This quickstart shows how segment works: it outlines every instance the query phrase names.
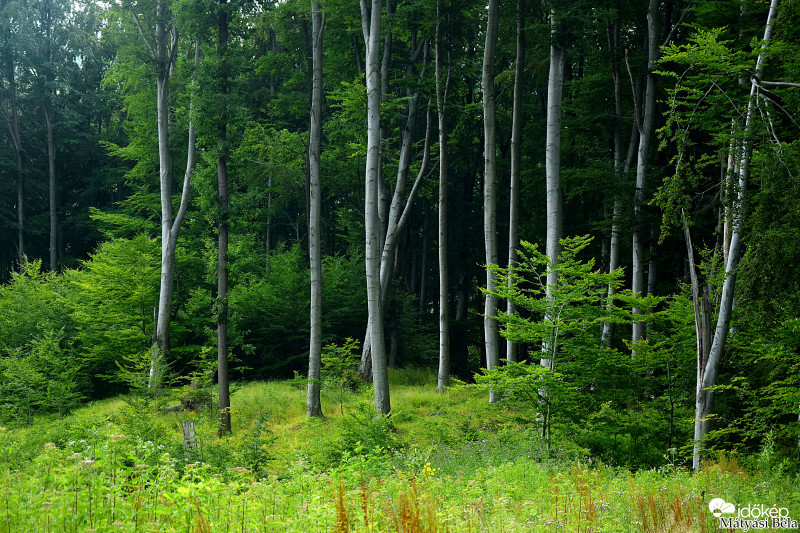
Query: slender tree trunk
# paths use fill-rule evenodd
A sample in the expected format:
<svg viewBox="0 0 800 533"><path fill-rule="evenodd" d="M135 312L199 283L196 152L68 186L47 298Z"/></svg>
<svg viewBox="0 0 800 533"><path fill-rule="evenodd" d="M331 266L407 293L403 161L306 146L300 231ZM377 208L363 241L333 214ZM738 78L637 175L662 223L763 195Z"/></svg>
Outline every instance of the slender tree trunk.
<svg viewBox="0 0 800 533"><path fill-rule="evenodd" d="M616 270L620 264L620 218L622 214L622 203L618 188L627 175L632 164L639 138L637 124L633 121L627 155L623 161L622 135L623 119L622 89L619 41L619 5L617 11L618 17L613 26L612 35L613 60L612 71L614 87L615 104L614 145L614 166L616 185L614 189L611 235L609 246L609 272ZM601 340L604 346L610 345L613 334L613 323L604 321ZM612 306L616 290L613 285L609 285L607 295L607 307Z"/></svg>
<svg viewBox="0 0 800 533"><path fill-rule="evenodd" d="M496 220L496 106L494 86L494 65L496 48L498 20L498 0L489 0L487 26L484 51L482 80L484 123L484 221L485 256L486 267L498 264L498 254ZM486 274L486 291L484 311L484 331L487 369L494 369L499 363L499 338L497 316L497 297L493 295L496 291L496 273L487 267ZM490 403L495 401L494 393L490 392Z"/></svg>
<svg viewBox="0 0 800 533"><path fill-rule="evenodd" d="M446 111L447 90L451 72L451 66L449 60L446 79L442 81L442 36L441 27L443 20L441 5L441 0L437 4L437 13L435 63L436 92L439 132L439 188L438 211L438 246L439 268L439 361L437 385L437 392L442 393L449 384L450 372L450 341L448 259L448 248L447 244L448 228L447 224L448 208L448 197L447 193L448 179L448 165Z"/></svg>
<svg viewBox="0 0 800 533"><path fill-rule="evenodd" d="M217 142L218 208L219 212L218 233L217 297L218 301L217 326L218 339L218 387L219 421L218 433L221 437L231 432L230 396L228 373L228 282L229 278L228 259L229 229L229 203L227 157L227 101L229 72L227 56L228 38L228 25L227 0L219 0L220 6L218 25L218 77L221 114L217 126Z"/></svg>
<svg viewBox="0 0 800 533"><path fill-rule="evenodd" d="M735 293L736 271L740 259L743 216L742 209L742 202L748 182L752 143L750 138L757 101L757 82L753 79L744 123L744 135L738 172L738 181L735 199L731 202L731 234L724 279L717 321L707 360L698 374L694 427L693 470L700 470L703 441L709 430L709 417L712 405L712 392L708 389L715 385L720 361L728 335ZM760 52L756 62L755 79L760 79L763 71L763 64L768 45L773 33L773 25L780 4L780 0L772 0L769 11Z"/></svg>
<svg viewBox="0 0 800 533"><path fill-rule="evenodd" d="M658 52L658 33L656 19L659 4L659 0L649 0L649 4L647 16L648 36L648 70L641 128L638 151L635 195L634 202L634 226L632 242L633 255L632 260L632 292L636 295L643 296L646 292L645 267L647 263L645 257L645 229L642 222L642 206L645 200L644 196L647 185L647 171L649 148L655 121L656 103L656 77L655 70L657 66ZM641 341L644 335L644 323L635 319L632 326L632 344ZM641 315L642 311L637 308L633 308L633 315Z"/></svg>
<svg viewBox="0 0 800 533"><path fill-rule="evenodd" d="M515 65L514 90L513 99L511 145L510 193L509 202L509 227L508 264L509 268L516 263L519 243L519 225L521 138L522 116L522 101L524 65L525 59L525 0L517 0L517 45ZM509 361L517 362L518 358L518 345L510 340L506 340L506 356ZM509 299L506 306L506 313L510 315L515 312L515 304ZM512 282L509 278L509 288Z"/></svg>
<svg viewBox="0 0 800 533"><path fill-rule="evenodd" d="M17 202L16 206L18 231L17 251L18 271L22 272L25 262L25 220L24 197L24 182L20 124L19 117L14 63L11 57L7 57L8 67L6 74L9 90L10 109L8 114L4 115L15 154L15 163Z"/></svg>
<svg viewBox="0 0 800 533"><path fill-rule="evenodd" d="M55 159L55 146L53 126L54 126L54 111L51 109L45 109L45 117L47 133L48 166L49 200L50 227L49 242L49 255L50 271L53 272L58 269L58 243L57 198L56 180Z"/></svg>
<svg viewBox="0 0 800 533"><path fill-rule="evenodd" d="M322 69L323 56L322 52L323 22L320 5L316 0L311 0L312 18L312 54L313 58L312 97L310 116L308 161L310 178L309 251L311 284L311 302L309 360L307 400L307 417L323 417L320 398L321 376L322 322L322 273L320 231L321 195L320 170L321 130L321 110L323 90Z"/></svg>
<svg viewBox="0 0 800 533"><path fill-rule="evenodd" d="M169 344L169 330L173 289L175 254L179 232L189 201L191 176L195 162L195 145L196 135L193 120L190 120L187 159L179 208L174 220L171 195L172 185L172 164L169 146L169 108L168 93L169 77L177 59L178 33L176 28L167 28L165 0L158 0L155 33L155 45L149 41L142 30L137 17L135 19L142 38L156 63L157 115L159 158L159 177L161 208L161 236L162 242L161 273L156 330L156 342L151 351L151 360L148 387L154 391L158 389L163 369L163 363ZM199 61L199 44L195 45L195 70L192 86L196 84L196 74Z"/></svg>
<svg viewBox="0 0 800 533"><path fill-rule="evenodd" d="M26 262L25 245L25 234L24 181L22 157L21 149L16 149L16 174L17 196L17 210L18 232L18 268L21 273Z"/></svg>
<svg viewBox="0 0 800 533"><path fill-rule="evenodd" d="M365 172L365 231L366 235L365 252L367 294L375 409L378 415L388 415L391 410L384 339L384 326L381 314L380 259L380 223L378 210L379 194L380 140L380 107L381 97L379 76L380 70L379 54L381 11L381 0L372 0L370 10L365 0L360 1L363 34L366 46L367 114L368 127L367 136L367 150Z"/></svg>
<svg viewBox="0 0 800 533"><path fill-rule="evenodd" d="M429 101L426 116L426 135L423 150L422 164L407 199L405 193L413 146L413 134L415 126L419 94L409 94L406 125L401 136L402 140L395 188L389 210L385 216L387 225L385 234L381 232L380 291L380 303L383 316L388 298L389 283L393 273L398 241L406 223L420 187L428 165L432 130L431 106ZM366 378L370 370L371 344L369 330L371 322L369 321L363 349L360 373ZM412 66L417 54L412 53L409 63L408 74L410 78L413 73ZM425 46L425 63L427 63L427 46ZM418 79L422 80L424 73L424 67ZM379 217L382 231L384 220ZM384 202L380 199L379 205Z"/></svg>
<svg viewBox="0 0 800 533"><path fill-rule="evenodd" d="M553 43L550 48L550 66L548 84L546 131L546 157L545 161L547 221L546 230L546 253L550 262L546 282L546 299L553 301L553 292L558 282L555 268L558 263L562 225L562 204L560 174L562 95L565 65L565 50L556 43L557 25L554 14L551 14L552 20ZM555 339L545 339L540 365L553 369L556 346ZM552 321L554 317L547 315L545 320Z"/></svg>

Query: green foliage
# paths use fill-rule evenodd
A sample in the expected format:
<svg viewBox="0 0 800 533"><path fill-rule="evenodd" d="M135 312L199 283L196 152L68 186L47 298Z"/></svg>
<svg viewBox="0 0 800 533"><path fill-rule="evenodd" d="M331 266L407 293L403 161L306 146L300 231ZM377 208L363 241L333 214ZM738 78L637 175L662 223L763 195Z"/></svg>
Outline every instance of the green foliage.
<svg viewBox="0 0 800 533"><path fill-rule="evenodd" d="M153 310L156 305L160 267L160 249L157 241L144 235L140 235L132 239L119 239L103 243L88 261L83 262L83 269L68 272L65 276L71 287L69 302L71 314L77 325L76 346L80 351L88 374L94 376L100 375L110 377L116 374L118 368L117 363L141 365L141 360L150 347L154 323ZM136 380L127 380L132 386Z"/></svg>
<svg viewBox="0 0 800 533"><path fill-rule="evenodd" d="M47 413L56 413L61 417L78 405L84 398L80 373L81 369L64 336L63 330L56 332L48 330L33 338L27 347L11 350L4 356L0 358L0 422L32 424L34 414Z"/></svg>
<svg viewBox="0 0 800 533"><path fill-rule="evenodd" d="M389 417L375 416L374 408L368 403L364 402L359 405L357 409L349 411L340 421L340 427L334 439L326 440L319 444L320 448L314 451L317 455L318 466L324 468L334 467L351 457L369 453L387 454L402 448L404 444L395 432Z"/></svg>
<svg viewBox="0 0 800 533"><path fill-rule="evenodd" d="M622 269L610 273L594 269L594 259L583 261L577 257L592 241L591 236L565 238L560 241L563 248L557 265L551 265L548 257L539 251L537 245L522 241L518 262L509 268L489 267L497 273L496 296L514 303L522 310L509 314L501 311L498 319L502 325L502 335L511 341L536 345L545 343L551 351L543 357L572 359L578 354L597 348L599 344L598 327L606 320L620 323L631 319L626 316L627 311L611 302L601 305L609 284L618 289L622 283ZM555 272L559 281L547 297L546 277L550 270ZM620 292L618 298L624 297L626 293Z"/></svg>
<svg viewBox="0 0 800 533"><path fill-rule="evenodd" d="M74 325L65 296L67 289L62 279L54 274L42 272L42 264L40 260L25 263L22 273L12 273L11 282L0 288L0 354L17 349L28 350L32 341L43 333L63 331L68 337L74 330Z"/></svg>
<svg viewBox="0 0 800 533"><path fill-rule="evenodd" d="M344 414L343 404L346 392L356 392L363 381L359 374L360 355L358 353L358 341L348 336L342 346L332 343L323 347L321 355L321 366L322 382L334 388L339 398L340 412Z"/></svg>

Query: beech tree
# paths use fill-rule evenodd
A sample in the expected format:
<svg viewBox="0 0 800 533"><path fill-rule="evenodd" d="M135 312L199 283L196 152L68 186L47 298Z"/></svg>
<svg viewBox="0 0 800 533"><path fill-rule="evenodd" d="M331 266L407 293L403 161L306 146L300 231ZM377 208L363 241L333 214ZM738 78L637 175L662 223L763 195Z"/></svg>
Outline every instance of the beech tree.
<svg viewBox="0 0 800 533"><path fill-rule="evenodd" d="M520 178L522 115L522 102L524 83L525 41L525 0L517 0L517 28L516 51L514 78L514 89L512 109L512 123L510 165L509 225L508 248L508 266L512 266L516 260L517 250L519 243L519 228ZM516 362L518 358L518 346L512 339L506 339L506 356L509 361ZM515 303L508 299L505 314L513 314L515 310Z"/></svg>
<svg viewBox="0 0 800 533"><path fill-rule="evenodd" d="M556 12L551 11L551 30L550 63L548 80L545 159L547 220L546 229L546 253L550 263L547 275L547 297L550 298L558 283L558 271L556 267L559 261L562 226L561 158L561 123L562 91L564 82L565 52L562 44L558 42L559 36L559 25ZM541 366L553 368L557 344L552 340L545 338L542 347Z"/></svg>
<svg viewBox="0 0 800 533"><path fill-rule="evenodd" d="M153 61L156 75L156 108L158 131L159 183L161 210L161 277L157 310L155 341L152 348L149 387L157 389L161 376L163 361L169 347L169 328L171 319L176 246L182 223L189 205L190 185L196 157L196 133L193 121L189 121L188 150L180 201L178 209L173 218L172 189L172 156L170 152L169 101L169 79L176 65L179 46L179 33L166 0L157 0L154 13L146 13L155 19L153 31L144 27L142 20L149 20L145 15L146 5L134 4L129 7L139 34ZM199 48L195 45L195 72L200 59Z"/></svg>
<svg viewBox="0 0 800 533"><path fill-rule="evenodd" d="M323 87L322 75L324 19L319 2L311 0L312 22L312 59L313 63L311 108L310 112L308 162L310 179L309 250L311 285L310 305L311 309L310 326L308 383L306 407L308 417L323 417L320 400L321 375L322 327L322 309L321 305L322 287L322 265L321 260L322 252L320 238L321 225L320 214L322 199L322 190L320 182L321 118Z"/></svg>
<svg viewBox="0 0 800 533"><path fill-rule="evenodd" d="M483 63L482 81L484 124L484 230L485 264L489 266L498 264L496 206L496 105L494 89L494 69L498 21L498 0L489 0ZM486 368L492 371L499 363L499 334L496 320L498 300L496 294L496 275L494 269L486 268L486 289L484 307L484 338L486 353ZM490 391L490 403L495 401L494 393Z"/></svg>
<svg viewBox="0 0 800 533"><path fill-rule="evenodd" d="M367 148L365 178L365 209L364 213L366 238L365 253L367 295L375 410L380 415L387 415L391 412L384 338L384 328L381 303L381 285L380 280L381 244L378 212L380 159L380 107L381 97L379 81L379 58L381 11L381 0L372 0L370 7L365 0L360 1L362 29L366 48L366 79L367 101Z"/></svg>
<svg viewBox="0 0 800 533"><path fill-rule="evenodd" d="M647 174L649 159L650 142L654 129L656 110L656 68L658 57L658 31L656 18L659 4L659 0L649 0L647 15L648 41L648 54L647 77L644 104L641 108L641 121L639 125L639 137L636 176L636 185L634 203L634 225L632 241L632 280L631 285L633 293L637 295L646 295L645 278L645 231L641 219L641 213L647 181ZM644 324L640 321L634 321L632 327L632 336L631 340L634 345L644 337ZM634 315L642 313L639 309L633 308Z"/></svg>
<svg viewBox="0 0 800 533"><path fill-rule="evenodd" d="M449 382L450 372L450 345L449 338L450 334L449 319L448 248L447 244L448 232L447 218L448 214L448 197L447 192L448 182L448 161L446 109L447 94L451 73L451 61L447 60L447 74L443 75L443 63L442 26L444 18L442 11L442 0L437 0L437 19L435 41L435 64L436 104L438 116L439 142L439 186L438 209L438 248L439 270L439 356L437 386L437 392L443 393Z"/></svg>

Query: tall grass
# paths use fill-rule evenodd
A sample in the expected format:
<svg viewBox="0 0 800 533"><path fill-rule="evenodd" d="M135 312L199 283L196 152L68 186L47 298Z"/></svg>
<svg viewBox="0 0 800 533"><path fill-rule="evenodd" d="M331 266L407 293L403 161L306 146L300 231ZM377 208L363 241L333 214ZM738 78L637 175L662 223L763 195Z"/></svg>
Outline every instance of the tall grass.
<svg viewBox="0 0 800 533"><path fill-rule="evenodd" d="M0 532L256 532L271 531L402 532L537 531L680 532L717 530L718 524L706 506L714 496L741 504L758 503L788 507L791 517L800 518L800 495L797 478L773 473L749 474L730 457L706 466L699 476L667 465L659 470L632 472L588 461L583 452L563 447L550 454L539 443L534 429L509 421L481 395L462 390L438 396L428 381L400 375L393 390L394 430L378 425L369 427L372 416L365 398L369 391L346 398L344 415L339 414L338 397L327 399L328 420L305 420L302 392L290 383L246 384L234 394L235 436L217 439L214 420L204 415L131 413L122 401L103 402L86 408L59 424L57 420L41 420L31 429L0 430ZM198 450L184 450L177 428L179 420L191 417L198 426ZM132 431L141 428L143 416L162 429L150 431L151 441ZM334 449L336 460L324 454Z"/></svg>

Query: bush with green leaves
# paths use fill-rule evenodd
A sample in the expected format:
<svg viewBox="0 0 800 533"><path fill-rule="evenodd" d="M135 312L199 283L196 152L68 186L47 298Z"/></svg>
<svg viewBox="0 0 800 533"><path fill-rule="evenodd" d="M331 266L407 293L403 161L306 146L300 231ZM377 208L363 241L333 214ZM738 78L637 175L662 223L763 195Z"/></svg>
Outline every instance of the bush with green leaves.
<svg viewBox="0 0 800 533"><path fill-rule="evenodd" d="M340 408L340 413L344 415L343 405L346 392L356 392L363 382L359 374L360 354L358 354L358 341L348 336L342 346L332 343L322 347L321 360L322 365L321 372L323 384L333 389L339 398Z"/></svg>
<svg viewBox="0 0 800 533"><path fill-rule="evenodd" d="M499 400L518 402L530 409L540 425L540 435L550 446L550 436L562 435L611 463L636 465L657 463L666 451L689 440L688 428L675 422L678 413L686 414L678 402L686 400L686 395L674 392L677 385L693 391L686 372L692 361L691 346L684 342L691 331L686 306L654 296L636 297L628 290L621 290L623 270L608 272L597 269L593 260L580 258L593 239L586 236L561 239L562 250L555 265L533 244L523 242L519 261L509 268L491 267L498 275L496 295L517 304L513 313L501 312L498 317L503 337L531 347L533 353L549 361L549 366L543 368L538 361L506 364L476 376L477 387L493 391ZM651 327L648 340L642 342L629 352L603 340L602 329L604 322L628 326L634 319L646 319ZM558 282L548 293L546 280L549 270L556 271ZM608 285L618 289L611 301L606 300ZM644 315L632 315L631 307L647 310ZM673 326L682 333L665 335Z"/></svg>

